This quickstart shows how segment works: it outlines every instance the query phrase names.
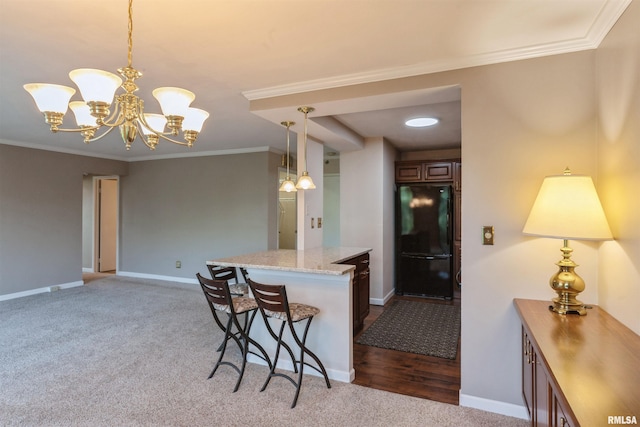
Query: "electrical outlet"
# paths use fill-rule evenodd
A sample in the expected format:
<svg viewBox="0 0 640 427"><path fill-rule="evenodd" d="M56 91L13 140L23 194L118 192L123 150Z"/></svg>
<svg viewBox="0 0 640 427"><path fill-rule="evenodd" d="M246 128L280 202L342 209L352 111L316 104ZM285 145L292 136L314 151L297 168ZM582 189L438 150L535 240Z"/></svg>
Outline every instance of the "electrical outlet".
<svg viewBox="0 0 640 427"><path fill-rule="evenodd" d="M482 229L482 244L485 245L493 245L494 243L494 227L492 226L483 226Z"/></svg>
<svg viewBox="0 0 640 427"><path fill-rule="evenodd" d="M176 261L176 268L181 268L181 261Z"/></svg>
<svg viewBox="0 0 640 427"><path fill-rule="evenodd" d="M58 291L62 288L58 285L54 285L56 286L50 286L49 288L49 292L53 292Z"/></svg>

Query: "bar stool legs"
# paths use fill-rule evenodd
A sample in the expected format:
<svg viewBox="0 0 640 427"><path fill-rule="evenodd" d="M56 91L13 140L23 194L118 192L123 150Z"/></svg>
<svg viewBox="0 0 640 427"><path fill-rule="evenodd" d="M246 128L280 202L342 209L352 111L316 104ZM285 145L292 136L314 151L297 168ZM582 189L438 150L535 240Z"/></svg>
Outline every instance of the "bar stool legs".
<svg viewBox="0 0 640 427"><path fill-rule="evenodd" d="M248 335L259 306L253 298L241 297L232 298L227 281L208 279L197 273L197 276L216 322L225 332L218 359L208 379L212 378L220 366L224 365L231 366L238 374L238 379L232 392L237 392L242 380L246 366L248 353L251 353L265 360L271 369L272 363L264 348ZM234 340L240 349L242 357L242 362L240 367L231 362L223 360L229 339ZM228 320L225 327L217 316L217 311L223 311L228 314ZM241 313L249 316L244 325L240 324L238 317ZM250 344L259 350L260 354L254 352L249 349ZM234 325L239 332L231 331Z"/></svg>
<svg viewBox="0 0 640 427"><path fill-rule="evenodd" d="M266 327L271 335L277 340L277 345L273 363L269 374L261 390L264 391L273 377L283 377L292 383L296 389L291 408L295 408L300 393L305 365L319 372L324 378L327 388L332 388L325 368L320 360L306 345L307 334L313 317L319 313L319 309L314 307L298 303L289 303L287 299L286 290L283 285L267 285L258 283L249 279L248 282L265 322ZM300 349L299 360L292 357L294 372L299 365L297 380L286 374L275 371L281 347L289 347L283 340L283 335L286 325L289 325L289 329L294 340ZM276 319L282 321L277 336L273 330L268 319ZM300 338L293 324L306 320L302 337ZM315 360L316 366L305 362L305 354Z"/></svg>

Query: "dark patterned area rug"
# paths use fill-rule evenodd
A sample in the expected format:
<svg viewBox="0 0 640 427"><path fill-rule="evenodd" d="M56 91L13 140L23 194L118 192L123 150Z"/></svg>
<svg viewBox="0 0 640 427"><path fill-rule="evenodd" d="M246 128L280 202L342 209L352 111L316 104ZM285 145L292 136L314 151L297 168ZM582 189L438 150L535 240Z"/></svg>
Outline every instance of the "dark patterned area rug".
<svg viewBox="0 0 640 427"><path fill-rule="evenodd" d="M440 304L399 300L393 302L374 322L369 328L365 330L357 341L359 344L449 359L455 359L457 354L457 347L460 330L460 307Z"/></svg>

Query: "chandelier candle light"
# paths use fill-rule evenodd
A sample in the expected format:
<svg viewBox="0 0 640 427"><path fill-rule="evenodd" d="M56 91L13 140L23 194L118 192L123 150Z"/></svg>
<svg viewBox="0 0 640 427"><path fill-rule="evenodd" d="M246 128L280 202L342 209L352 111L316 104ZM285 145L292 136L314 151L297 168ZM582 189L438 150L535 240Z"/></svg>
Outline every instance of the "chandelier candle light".
<svg viewBox="0 0 640 427"><path fill-rule="evenodd" d="M566 168L563 175L549 176L545 177L523 230L522 234L563 239L564 244L561 250L564 258L555 264L560 268L549 280L550 286L559 295L553 300L553 305L549 307L553 312L560 314L572 314L586 315L584 304L576 299L577 295L585 289L585 282L574 270L578 265L571 260L572 250L568 243L568 239L587 240L611 240L612 235L591 177L582 175L571 175L570 169Z"/></svg>
<svg viewBox="0 0 640 427"><path fill-rule="evenodd" d="M132 67L132 6L133 0L129 0L128 15L128 65L117 70L124 80L112 73L94 69L78 69L70 72L69 77L78 87L84 101L69 102L76 91L70 87L52 84L34 83L23 85L33 97L39 110L44 114L45 120L52 132L80 132L87 144L103 137L118 127L128 151L140 131L143 135L142 140L149 149L154 150L160 138L176 144L191 147L196 140L209 113L200 109L189 107L196 96L188 90L172 87L157 88L152 93L160 104L163 115L144 113L144 101L134 94L138 89L134 81L143 74ZM73 129L63 129L59 127L62 123L68 107L73 111L79 128ZM185 141L178 141L168 136L179 136L181 130ZM96 131L103 127L108 128L104 133L96 137ZM118 87L124 89L125 93L115 95ZM115 104L114 112L110 113L110 107ZM165 133L165 127L170 131Z"/></svg>

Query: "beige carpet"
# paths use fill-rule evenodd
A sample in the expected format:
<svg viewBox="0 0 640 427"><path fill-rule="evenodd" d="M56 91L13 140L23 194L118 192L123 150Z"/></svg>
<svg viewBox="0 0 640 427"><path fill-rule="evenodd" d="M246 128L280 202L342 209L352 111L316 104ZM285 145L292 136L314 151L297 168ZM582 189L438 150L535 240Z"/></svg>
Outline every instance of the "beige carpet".
<svg viewBox="0 0 640 427"><path fill-rule="evenodd" d="M169 284L165 282L112 277L92 281L87 286L0 302L0 426L351 426L527 426L529 422L468 408L464 408L333 381L331 389L327 389L320 377L306 376L296 409L289 409L294 389L286 380L274 378L265 392L258 392L267 374L267 367L249 364L238 393L231 393L237 377L232 369L223 366L212 379L206 380L216 357L215 350L222 336L214 324L202 293L191 285ZM237 349L228 353L231 358L238 358Z"/></svg>

